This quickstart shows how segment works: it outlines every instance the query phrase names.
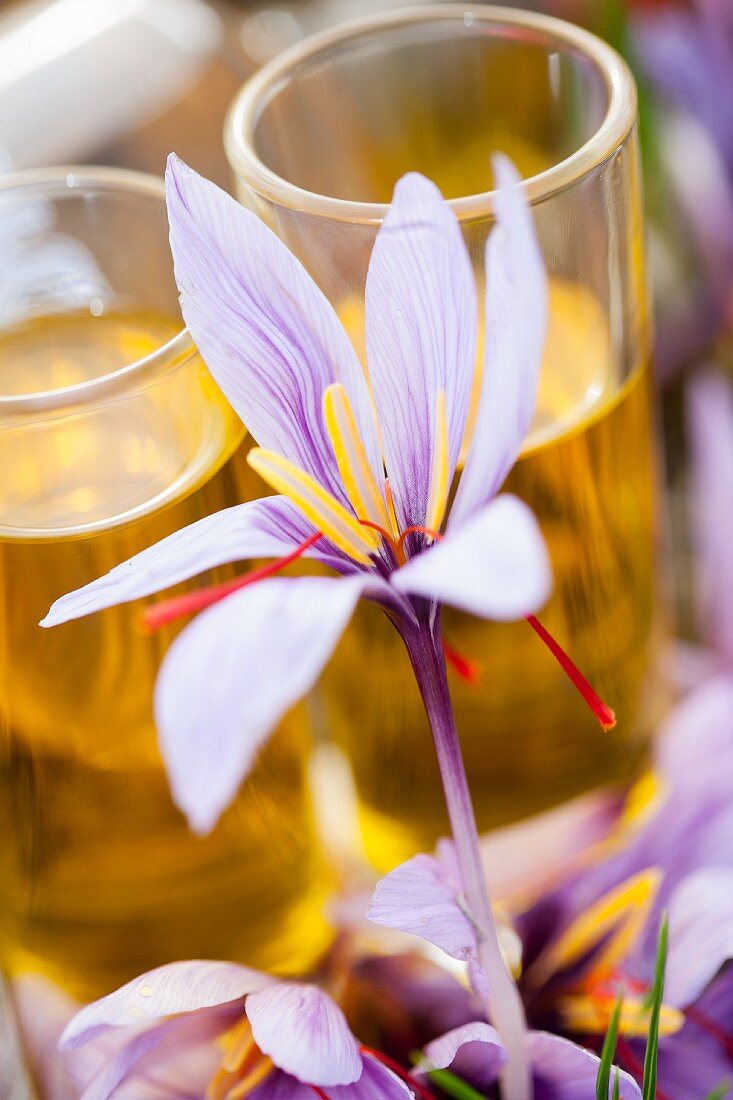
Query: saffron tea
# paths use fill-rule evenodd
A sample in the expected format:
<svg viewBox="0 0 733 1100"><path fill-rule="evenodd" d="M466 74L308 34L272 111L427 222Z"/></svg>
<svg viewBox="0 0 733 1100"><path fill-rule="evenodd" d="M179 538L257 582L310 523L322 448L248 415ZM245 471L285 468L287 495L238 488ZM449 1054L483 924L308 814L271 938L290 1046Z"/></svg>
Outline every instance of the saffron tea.
<svg viewBox="0 0 733 1100"><path fill-rule="evenodd" d="M195 837L171 800L152 725L152 692L157 669L177 627L146 635L140 627L141 600L45 631L37 625L53 601L166 535L218 509L238 503L257 491L242 455L243 429L192 347L167 362L164 376L146 371L145 357L158 352L181 328L173 317L152 311L108 309L94 302L94 310L34 318L0 334L0 387L3 397L38 403L36 416L16 415L10 401L0 428L0 964L8 975L39 971L82 999L103 994L151 965L188 957L228 958L281 972L302 971L321 953L330 935L320 912L327 884L317 850L305 777L309 737L301 714L291 714L260 759L234 805L210 836ZM203 582L230 577L229 568L214 570ZM135 363L135 384L123 375Z"/></svg>
<svg viewBox="0 0 733 1100"><path fill-rule="evenodd" d="M468 663L477 680L471 684L454 671L450 677L457 722L480 828L487 829L541 811L595 787L629 781L645 756L646 734L642 702L653 637L654 479L647 364L640 360L623 380L613 358L608 326L599 304L585 287L555 277L550 286L550 320L535 421L522 456L505 487L525 500L537 515L546 537L554 571L554 595L540 618L617 712L618 726L605 734L528 623L491 624L446 608L443 619L445 642ZM432 845L448 828L430 734L404 648L394 629L375 608L361 606L343 640L325 680L325 693L334 732L350 759L358 792L362 834L369 857L383 870ZM357 305L341 311L358 342L363 322Z"/></svg>

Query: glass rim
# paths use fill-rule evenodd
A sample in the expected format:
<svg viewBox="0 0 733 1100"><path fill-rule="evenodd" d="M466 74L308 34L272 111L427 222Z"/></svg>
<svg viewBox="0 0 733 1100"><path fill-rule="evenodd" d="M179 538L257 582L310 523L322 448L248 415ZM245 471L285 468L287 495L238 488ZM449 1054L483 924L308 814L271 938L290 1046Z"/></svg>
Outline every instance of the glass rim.
<svg viewBox="0 0 733 1100"><path fill-rule="evenodd" d="M607 108L602 122L591 137L567 157L539 173L524 179L521 185L528 200L535 204L569 187L606 161L623 143L634 126L637 112L637 92L633 75L621 55L598 36L574 24L545 14L492 5L438 3L423 5L357 18L310 36L274 57L243 84L229 108L224 127L224 145L229 163L237 178L259 195L281 206L332 220L378 225L383 219L389 204L347 200L313 192L295 185L267 167L254 150L254 132L264 106L293 71L316 58L319 53L353 42L376 31L442 21L460 23L467 29L483 24L542 36L567 53L573 51L589 59L603 79L607 94ZM493 207L493 190L446 200L461 221L484 215Z"/></svg>
<svg viewBox="0 0 733 1100"><path fill-rule="evenodd" d="M147 355L86 381L43 391L10 395L0 392L0 416L23 414L87 404L125 389L131 379L142 381L162 368L176 369L196 354L197 350L186 326L182 323L180 331ZM21 170L0 175L0 199L13 191L38 198L95 190L160 199L165 206L165 185L162 177L123 168L88 165L63 165Z"/></svg>

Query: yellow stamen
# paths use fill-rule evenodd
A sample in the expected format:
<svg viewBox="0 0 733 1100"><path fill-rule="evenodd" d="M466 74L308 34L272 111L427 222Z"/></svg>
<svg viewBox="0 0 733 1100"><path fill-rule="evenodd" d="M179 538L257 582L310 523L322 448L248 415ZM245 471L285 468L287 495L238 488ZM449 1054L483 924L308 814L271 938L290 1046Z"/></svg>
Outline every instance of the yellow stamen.
<svg viewBox="0 0 733 1100"><path fill-rule="evenodd" d="M364 565L371 564L370 554L375 552L379 545L378 536L370 529L361 525L337 500L308 474L293 463L277 453L259 448L254 448L248 453L247 460L252 468L274 489L290 498L314 526L355 561Z"/></svg>
<svg viewBox="0 0 733 1100"><path fill-rule="evenodd" d="M397 520L393 494L389 480L389 478L385 478L385 494L390 524L390 528L394 538L398 539L400 535L399 525Z"/></svg>
<svg viewBox="0 0 733 1100"><path fill-rule="evenodd" d="M340 383L333 383L325 389L323 400L325 425L347 494L357 516L387 529L390 525L383 495L368 460L351 404L344 386Z"/></svg>
<svg viewBox="0 0 733 1100"><path fill-rule="evenodd" d="M482 393L484 369L483 364L483 356L478 353L472 381L465 427L457 465L459 470L463 469L474 437Z"/></svg>
<svg viewBox="0 0 733 1100"><path fill-rule="evenodd" d="M235 1073L240 1070L247 1057L254 1047L254 1042L248 1018L244 1017L222 1037L219 1044L226 1052L221 1064L223 1070L228 1073Z"/></svg>
<svg viewBox="0 0 733 1100"><path fill-rule="evenodd" d="M593 972L599 980L627 956L645 925L661 881L661 872L655 868L650 868L632 877L604 895L573 922L555 944L540 956L531 969L532 981L543 981L550 975L581 960L603 941L603 946L593 958Z"/></svg>
<svg viewBox="0 0 733 1100"><path fill-rule="evenodd" d="M425 526L434 530L439 530L445 514L450 486L449 481L449 446L447 424L445 391L439 390L436 400L433 449L429 496Z"/></svg>
<svg viewBox="0 0 733 1100"><path fill-rule="evenodd" d="M273 1062L268 1057L264 1057L249 1074L240 1081L235 1087L231 1089L227 1095L226 1100L241 1100L248 1095L269 1075L273 1068Z"/></svg>
<svg viewBox="0 0 733 1100"><path fill-rule="evenodd" d="M591 994L561 998L556 1002L566 1028L580 1034L604 1034L608 1027L613 1011L615 996L599 998ZM636 997L624 997L620 1019L620 1032L631 1037L648 1035L650 1009L643 999ZM671 1035L679 1031L686 1021L683 1013L675 1007L663 1004L661 1008L660 1025L660 1035Z"/></svg>

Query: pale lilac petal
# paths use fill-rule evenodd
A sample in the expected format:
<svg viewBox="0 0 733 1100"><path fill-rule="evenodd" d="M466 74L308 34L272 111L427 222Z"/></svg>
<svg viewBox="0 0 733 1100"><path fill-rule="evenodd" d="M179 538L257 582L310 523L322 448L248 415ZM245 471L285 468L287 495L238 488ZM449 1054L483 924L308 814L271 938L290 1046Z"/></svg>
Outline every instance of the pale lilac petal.
<svg viewBox="0 0 733 1100"><path fill-rule="evenodd" d="M156 682L154 706L159 742L174 800L197 833L210 832L251 769L258 751L286 711L309 691L329 659L370 578L344 578L304 577L272 579L242 590L204 611L176 638L165 657Z"/></svg>
<svg viewBox="0 0 733 1100"><path fill-rule="evenodd" d="M548 304L547 274L537 239L531 211L517 186L520 178L512 163L504 156L495 156L494 171L499 190L495 194L497 225L490 235L486 252L486 333L483 380L474 434L450 519L453 524L464 523L474 511L496 494L517 457L534 415L538 379L546 332Z"/></svg>
<svg viewBox="0 0 733 1100"><path fill-rule="evenodd" d="M607 839L618 820L621 808L621 796L603 791L582 796L553 810L541 813L518 823L493 830L481 837L481 854L492 898L512 902L523 909L583 864L593 846Z"/></svg>
<svg viewBox="0 0 733 1100"><path fill-rule="evenodd" d="M733 526L731 519L733 513L733 392L729 383L721 374L710 374L697 377L687 390L688 426L692 450L693 491L692 495L701 634L721 653L729 668L733 669Z"/></svg>
<svg viewBox="0 0 733 1100"><path fill-rule="evenodd" d="M591 1100L595 1095L596 1080L600 1059L591 1052L561 1037L545 1032L530 1032L527 1039L535 1083L535 1100ZM619 1075L620 1093L622 1100L641 1100L641 1090L632 1077L622 1070ZM609 1098L612 1094L615 1070L611 1075Z"/></svg>
<svg viewBox="0 0 733 1100"><path fill-rule="evenodd" d="M451 869L434 857L423 854L419 854L389 873L377 883L367 915L376 924L415 935L435 945L456 959L467 960L476 951L476 936L474 927L459 902L460 885Z"/></svg>
<svg viewBox="0 0 733 1100"><path fill-rule="evenodd" d="M682 797L700 804L701 798L709 800L713 791L733 799L733 777L730 766L721 766L721 761L733 761L733 676L722 674L714 677L691 692L675 707L665 722L656 746L656 764L667 786L674 791L677 803Z"/></svg>
<svg viewBox="0 0 733 1100"><path fill-rule="evenodd" d="M695 1001L720 970L733 956L733 867L708 867L689 875L677 886L668 903L669 928L669 951L665 981L665 1001L682 1008Z"/></svg>
<svg viewBox="0 0 733 1100"><path fill-rule="evenodd" d="M458 222L436 186L418 173L410 173L397 182L392 203L376 238L366 282L366 333L369 374L379 417L387 469L400 525L425 524L432 461L437 391L445 391L449 450L449 474L454 470L462 442L475 363L477 328L476 289L471 264Z"/></svg>
<svg viewBox="0 0 733 1100"><path fill-rule="evenodd" d="M363 1070L359 1080L349 1085L331 1087L328 1091L329 1100L413 1100L413 1093L403 1081L387 1067L366 1053L363 1057Z"/></svg>
<svg viewBox="0 0 733 1100"><path fill-rule="evenodd" d="M342 1010L325 992L313 985L280 982L250 996L246 1003L246 1013L251 1025L254 1039L260 1050L271 1058L275 1065L305 1083L321 1086L346 1085L358 1080L362 1072L362 1060L356 1041L351 1033Z"/></svg>
<svg viewBox="0 0 733 1100"><path fill-rule="evenodd" d="M60 1049L74 1049L109 1028L137 1025L166 1016L216 1007L244 997L271 984L273 980L267 975L233 963L195 960L168 964L145 973L103 998L81 1009L66 1026L59 1043Z"/></svg>
<svg viewBox="0 0 733 1100"><path fill-rule="evenodd" d="M322 400L325 387L340 380L347 389L372 469L382 482L382 470L373 407L364 372L335 311L297 259L256 216L172 155L166 176L171 243L184 318L212 374L259 445L276 451L302 467L343 501L344 493L323 419Z"/></svg>
<svg viewBox="0 0 733 1100"><path fill-rule="evenodd" d="M481 617L502 621L519 619L539 609L547 600L551 587L551 572L548 555L540 529L530 509L516 497L504 494L483 507L463 528L449 532L444 540L415 557L393 575L392 582L400 591L441 601Z"/></svg>
<svg viewBox="0 0 733 1100"><path fill-rule="evenodd" d="M63 595L54 604L40 625L50 627L122 603L149 595L225 563L250 559L283 556L311 535L314 529L290 501L283 497L267 497L219 511L175 532L114 568L108 573L76 591ZM309 550L310 556L319 556L317 544Z"/></svg>
<svg viewBox="0 0 733 1100"><path fill-rule="evenodd" d="M476 1021L451 1030L428 1044L423 1051L432 1069L450 1069L479 1091L489 1089L498 1079L507 1057L505 1049L498 1034L493 1027L484 1022Z"/></svg>
<svg viewBox="0 0 733 1100"><path fill-rule="evenodd" d="M212 1008L202 1012L179 1016L171 1020L167 1020L136 1035L112 1058L107 1060L100 1071L85 1088L80 1100L108 1100L132 1074L136 1079L136 1092L144 1087L138 1075L150 1069L154 1071L163 1064L166 1058L178 1054L183 1057L194 1047L204 1042L214 1046L214 1040L226 1029L229 1022L226 1016ZM202 1075L197 1087L202 1094L209 1080L208 1076ZM155 1083L158 1088L165 1083L159 1078Z"/></svg>

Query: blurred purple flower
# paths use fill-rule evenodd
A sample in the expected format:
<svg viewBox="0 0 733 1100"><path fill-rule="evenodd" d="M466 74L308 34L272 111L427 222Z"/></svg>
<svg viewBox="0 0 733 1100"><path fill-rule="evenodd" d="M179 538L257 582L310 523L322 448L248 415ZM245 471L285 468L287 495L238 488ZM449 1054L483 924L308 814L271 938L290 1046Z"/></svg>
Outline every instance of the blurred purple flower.
<svg viewBox="0 0 733 1100"><path fill-rule="evenodd" d="M74 1052L68 1064L87 1049L85 1067L92 1065L95 1050L108 1054L85 1084L81 1100L104 1100L113 1095L138 1100L200 1100L233 1100L244 1095L254 1100L311 1100L315 1094L330 1100L411 1100L410 1088L373 1053L364 1051L355 1040L339 1007L325 992L313 985L281 981L232 963L195 961L170 964L149 972L78 1012L67 1025L60 1040L61 1049ZM114 1056L108 1056L110 1034L118 1032Z"/></svg>
<svg viewBox="0 0 733 1100"><path fill-rule="evenodd" d="M708 348L721 328L730 323L733 306L733 127L730 122L730 105L733 100L733 7L728 0L696 0L691 4L640 5L631 22L631 48L662 109L656 113L656 162L651 158L649 164L662 170L650 190L653 212L651 257L660 313L656 354L667 375ZM693 264L680 254L680 249L693 251Z"/></svg>
<svg viewBox="0 0 733 1100"><path fill-rule="evenodd" d="M532 1067L534 1095L535 1100L590 1100L595 1097L599 1058L593 1053L562 1037L545 1032L533 1031L527 1037L529 1060ZM449 1069L482 1093L487 1092L497 1080L503 1057L503 1050L497 1043L496 1033L487 1023L477 1021L450 1031L427 1045L424 1050L425 1061L422 1065L422 1075L431 1069ZM629 1073L619 1071L619 1094L622 1100L641 1100L641 1090ZM615 1076L612 1072L609 1094L613 1088Z"/></svg>

